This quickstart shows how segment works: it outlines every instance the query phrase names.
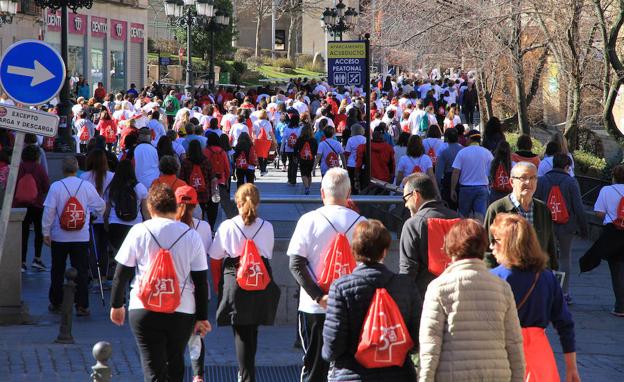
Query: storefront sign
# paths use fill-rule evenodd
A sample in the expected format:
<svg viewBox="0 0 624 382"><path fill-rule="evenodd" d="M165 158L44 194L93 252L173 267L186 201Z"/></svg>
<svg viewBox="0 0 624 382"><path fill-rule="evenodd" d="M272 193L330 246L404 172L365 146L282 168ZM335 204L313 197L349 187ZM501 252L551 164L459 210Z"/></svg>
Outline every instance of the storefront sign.
<svg viewBox="0 0 624 382"><path fill-rule="evenodd" d="M82 15L70 12L68 14L68 29L69 33L73 34L77 34L84 35L86 32L88 23L86 15Z"/></svg>
<svg viewBox="0 0 624 382"><path fill-rule="evenodd" d="M102 17L94 16L90 16L90 32L92 37L101 38L105 38L107 34L108 30L108 26L107 19Z"/></svg>
<svg viewBox="0 0 624 382"><path fill-rule="evenodd" d="M134 43L140 43L144 42L144 26L143 24L135 23L131 23L130 26L130 41Z"/></svg>
<svg viewBox="0 0 624 382"><path fill-rule="evenodd" d="M60 32L61 30L61 15L60 11L53 12L49 9L47 9L46 12L45 20L47 28L47 31L54 32Z"/></svg>
<svg viewBox="0 0 624 382"><path fill-rule="evenodd" d="M125 41L126 40L127 30L127 22L118 20L111 19L110 27L111 27L110 31L110 35L112 39Z"/></svg>

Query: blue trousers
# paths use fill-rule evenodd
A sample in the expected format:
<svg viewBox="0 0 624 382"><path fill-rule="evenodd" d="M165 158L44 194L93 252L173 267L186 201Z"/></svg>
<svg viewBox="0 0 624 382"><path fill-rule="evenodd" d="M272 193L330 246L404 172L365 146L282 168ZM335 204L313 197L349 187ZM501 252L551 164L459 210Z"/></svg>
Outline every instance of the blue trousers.
<svg viewBox="0 0 624 382"><path fill-rule="evenodd" d="M466 218L471 217L471 215L482 220L484 219L488 204L489 193L487 185L481 186L466 186L460 185L458 196L458 205L460 214Z"/></svg>

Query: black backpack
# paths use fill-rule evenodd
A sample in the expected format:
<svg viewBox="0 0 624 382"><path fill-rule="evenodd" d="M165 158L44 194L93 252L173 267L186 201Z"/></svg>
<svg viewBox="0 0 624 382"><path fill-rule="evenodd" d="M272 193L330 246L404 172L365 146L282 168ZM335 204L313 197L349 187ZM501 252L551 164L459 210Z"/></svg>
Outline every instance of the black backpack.
<svg viewBox="0 0 624 382"><path fill-rule="evenodd" d="M134 184L126 184L120 191L116 193L116 197L113 201L116 215L120 220L125 221L132 221L136 219L138 215L138 202L136 193L134 189L136 183Z"/></svg>

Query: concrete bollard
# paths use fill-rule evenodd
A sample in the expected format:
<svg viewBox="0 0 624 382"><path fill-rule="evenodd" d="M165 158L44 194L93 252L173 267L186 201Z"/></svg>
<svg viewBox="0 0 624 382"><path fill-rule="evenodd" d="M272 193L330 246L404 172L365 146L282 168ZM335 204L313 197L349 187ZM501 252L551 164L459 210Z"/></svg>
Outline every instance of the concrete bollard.
<svg viewBox="0 0 624 382"><path fill-rule="evenodd" d="M74 340L71 332L72 328L72 320L73 306L75 297L76 285L75 280L77 276L77 271L74 267L66 269L65 274L66 282L63 287L63 299L61 309L61 321L59 329L59 333L54 343L69 344L73 344Z"/></svg>
<svg viewBox="0 0 624 382"><path fill-rule="evenodd" d="M90 376L92 381L93 382L111 382L112 372L108 362L112 355L112 345L108 342L104 341L100 341L94 345L92 352L93 356L97 361L96 365L92 366L92 372Z"/></svg>

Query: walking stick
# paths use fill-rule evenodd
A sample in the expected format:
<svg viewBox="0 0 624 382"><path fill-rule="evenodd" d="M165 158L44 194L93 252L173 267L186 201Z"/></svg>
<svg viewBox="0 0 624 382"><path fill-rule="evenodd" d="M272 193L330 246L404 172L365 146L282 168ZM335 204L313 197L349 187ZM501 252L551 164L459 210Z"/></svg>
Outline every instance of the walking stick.
<svg viewBox="0 0 624 382"><path fill-rule="evenodd" d="M92 236L93 248L95 253L96 261L96 265L98 277L100 291L101 299L103 307L105 307L106 306L105 301L103 287L101 273L99 266L99 256L96 243L93 226L94 225L90 224L91 236Z"/></svg>

